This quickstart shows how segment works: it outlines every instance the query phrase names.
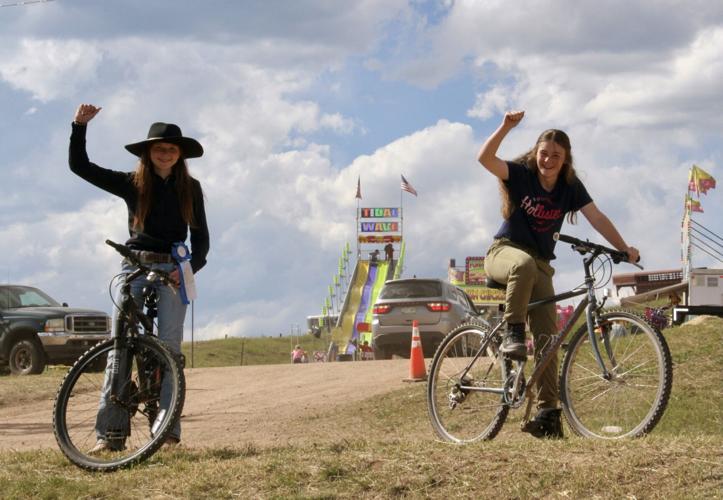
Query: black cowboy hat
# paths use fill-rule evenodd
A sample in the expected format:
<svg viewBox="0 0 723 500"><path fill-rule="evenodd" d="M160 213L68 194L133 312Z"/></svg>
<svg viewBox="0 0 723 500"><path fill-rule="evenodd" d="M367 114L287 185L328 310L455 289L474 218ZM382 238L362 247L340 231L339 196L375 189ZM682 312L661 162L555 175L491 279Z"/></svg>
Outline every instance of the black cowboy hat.
<svg viewBox="0 0 723 500"><path fill-rule="evenodd" d="M149 144L156 142L165 142L178 145L182 150L182 156L185 158L195 158L203 156L203 148L199 142L192 138L183 136L180 127L170 123L156 122L151 125L146 140L126 145L125 148L134 155L140 157Z"/></svg>

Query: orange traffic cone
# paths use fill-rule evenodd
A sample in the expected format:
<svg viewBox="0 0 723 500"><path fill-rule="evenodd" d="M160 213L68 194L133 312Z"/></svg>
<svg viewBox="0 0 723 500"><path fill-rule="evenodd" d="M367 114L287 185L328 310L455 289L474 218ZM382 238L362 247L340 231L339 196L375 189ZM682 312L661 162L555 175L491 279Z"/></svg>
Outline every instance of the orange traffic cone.
<svg viewBox="0 0 723 500"><path fill-rule="evenodd" d="M412 329L412 336L410 358L410 373L409 378L403 380L406 382L414 382L425 381L427 378L422 345L418 325L418 321L414 319Z"/></svg>

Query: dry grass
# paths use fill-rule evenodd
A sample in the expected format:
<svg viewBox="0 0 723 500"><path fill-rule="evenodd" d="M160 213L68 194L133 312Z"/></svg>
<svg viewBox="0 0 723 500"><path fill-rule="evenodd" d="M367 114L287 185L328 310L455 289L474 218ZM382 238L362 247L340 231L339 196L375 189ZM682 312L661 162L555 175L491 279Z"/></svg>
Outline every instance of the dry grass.
<svg viewBox="0 0 723 500"><path fill-rule="evenodd" d="M32 401L43 400L54 398L57 391L63 378L67 372L68 367L57 366L46 369L42 374L29 376L16 376L10 375L0 376L0 407L24 404Z"/></svg>
<svg viewBox="0 0 723 500"><path fill-rule="evenodd" d="M69 463L57 450L3 454L0 458L0 492L4 498L464 498L721 498L723 489L723 399L721 393L723 319L713 319L701 324L665 330L675 362L673 392L666 414L652 434L644 439L608 442L569 437L562 441L539 441L518 431L519 411L514 413L496 440L462 447L435 442L427 418L423 383L347 406L335 413L324 412L291 425L285 432L298 437L282 447L260 448L252 443L237 443L229 436L230 447L217 449L181 449L159 452L147 464L109 476L83 472Z"/></svg>

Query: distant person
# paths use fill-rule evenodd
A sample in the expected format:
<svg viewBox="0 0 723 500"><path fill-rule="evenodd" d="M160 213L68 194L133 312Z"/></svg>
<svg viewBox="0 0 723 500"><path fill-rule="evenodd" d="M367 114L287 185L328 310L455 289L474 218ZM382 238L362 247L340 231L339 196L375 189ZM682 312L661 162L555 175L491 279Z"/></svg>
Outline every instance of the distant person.
<svg viewBox="0 0 723 500"><path fill-rule="evenodd" d="M355 339L350 339L347 344L346 349L346 354L348 354L352 355L352 359L356 357L357 348L357 344Z"/></svg>
<svg viewBox="0 0 723 500"><path fill-rule="evenodd" d="M127 206L127 225L130 237L125 244L136 252L142 263L169 272L178 289L180 281L178 267L179 263L174 256L174 250L182 246L190 233L190 263L193 273L197 273L206 263L206 257L209 250L209 235L205 212L203 191L199 182L189 174L186 160L203 156L203 147L194 138L184 137L178 125L157 122L151 125L146 139L125 146L126 150L138 158L135 172L122 172L103 168L90 161L86 149L86 134L89 123L102 109L90 104L81 104L75 112L69 146L69 165L72 172L101 189L122 198ZM174 354L180 355L184 321L187 307L178 291L162 285L149 283L144 279L137 279L131 283L131 292L137 303L143 304L143 287L155 286L158 296L158 336ZM112 352L108 357L106 376L102 388L95 430L97 442L91 454L121 448L125 443L106 437L112 431L123 430L127 423L122 421L128 413L119 410L109 399L110 390L108 372L113 366ZM167 445L179 443L181 435L180 420L177 420L166 441ZM165 380L161 392L160 406L162 410L169 407ZM137 269L124 259L121 272L126 276Z"/></svg>
<svg viewBox="0 0 723 500"><path fill-rule="evenodd" d="M380 253L379 249L375 249L374 251L370 253L370 259L372 264L376 264L378 261L378 260Z"/></svg>
<svg viewBox="0 0 723 500"><path fill-rule="evenodd" d="M393 259L394 247L392 243L387 243L384 248L386 260L391 262Z"/></svg>
<svg viewBox="0 0 723 500"><path fill-rule="evenodd" d="M365 340L360 347L361 355L361 359L364 360L373 360L374 358L373 348L369 345L369 342Z"/></svg>
<svg viewBox="0 0 723 500"><path fill-rule="evenodd" d="M306 362L307 355L300 345L296 345L294 349L291 353L291 359L293 364L298 364Z"/></svg>
<svg viewBox="0 0 723 500"><path fill-rule="evenodd" d="M479 153L478 160L501 184L503 222L484 260L485 273L496 281L507 284L504 319L507 323L507 329L501 350L509 359L526 360L525 323L528 318L534 341L535 356L538 360L550 340L557 332L555 303L539 307L528 313L527 308L529 301L551 296L554 292L552 277L555 269L549 263L554 258L555 240L553 235L561 229L566 214L569 222L575 222L575 213L580 210L596 231L621 252L626 252L630 261L636 262L639 250L628 245L608 218L598 209L575 172L569 137L562 130L551 129L543 132L530 150L513 161L504 161L497 156L497 151L507 134L523 120L524 112L506 112L500 125L486 140ZM559 405L558 368L556 353L542 374L537 389L538 414L522 428L536 437L563 438Z"/></svg>

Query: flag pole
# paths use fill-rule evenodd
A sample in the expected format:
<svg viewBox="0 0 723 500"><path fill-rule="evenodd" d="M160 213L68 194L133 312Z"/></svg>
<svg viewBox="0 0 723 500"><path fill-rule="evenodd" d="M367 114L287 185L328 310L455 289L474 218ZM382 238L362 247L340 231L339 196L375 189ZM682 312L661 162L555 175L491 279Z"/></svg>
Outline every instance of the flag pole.
<svg viewBox="0 0 723 500"><path fill-rule="evenodd" d="M682 272L684 281L689 280L692 267L692 251L690 237L690 221L692 214L691 180L693 179L693 168L691 167L688 178L688 188L686 194L684 208L684 215L682 231L683 246L682 250L683 254L683 267Z"/></svg>
<svg viewBox="0 0 723 500"><path fill-rule="evenodd" d="M691 266L690 265L691 250L690 243L690 208L688 199L688 195L686 195L684 206L684 214L681 226L681 249L682 275L683 281L688 280Z"/></svg>
<svg viewBox="0 0 723 500"><path fill-rule="evenodd" d="M361 256L361 245L359 239L359 235L360 205L361 196L360 183L360 177L359 175L358 180L356 198L357 202L356 217L356 229L357 257L357 261L359 261Z"/></svg>
<svg viewBox="0 0 723 500"><path fill-rule="evenodd" d="M401 227L400 236L400 250L398 251L401 251L401 243L403 242L404 224L403 202L403 191L401 188L401 184L400 186L400 223Z"/></svg>

